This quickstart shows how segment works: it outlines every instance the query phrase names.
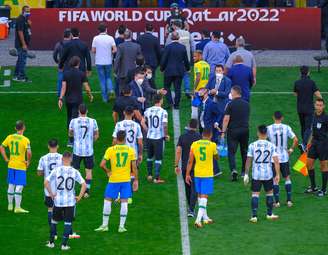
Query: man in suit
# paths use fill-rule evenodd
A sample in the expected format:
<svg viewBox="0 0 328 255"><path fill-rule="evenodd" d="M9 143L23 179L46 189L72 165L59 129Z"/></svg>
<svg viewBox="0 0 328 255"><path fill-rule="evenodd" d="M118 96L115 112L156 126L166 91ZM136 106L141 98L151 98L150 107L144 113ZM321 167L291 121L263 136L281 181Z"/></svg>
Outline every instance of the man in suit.
<svg viewBox="0 0 328 255"><path fill-rule="evenodd" d="M158 38L152 34L154 31L153 26L151 23L147 23L145 29L145 33L139 36L136 43L140 44L142 53L145 59L145 64L150 66L152 69L153 73L153 77L155 77L156 69L158 66L160 62L161 53L160 44Z"/></svg>
<svg viewBox="0 0 328 255"><path fill-rule="evenodd" d="M87 45L79 39L80 33L78 28L73 28L71 29L72 39L68 43L64 45L62 55L60 59L59 66L59 70L63 70L66 71L70 69L70 67L69 63L71 58L75 56L79 57L80 59L80 64L79 69L83 72L87 74L87 76L91 76L91 57L89 49Z"/></svg>
<svg viewBox="0 0 328 255"><path fill-rule="evenodd" d="M220 134L218 129L221 127L224 114L224 113L225 112L220 109L218 104L212 100L209 96L207 88L203 88L199 90L199 96L202 102L201 101L200 108L200 113L199 117L200 129L201 133L204 129L211 129L212 131L212 141L218 144L219 140L219 136ZM217 176L220 174L218 163L215 159L214 161L214 175Z"/></svg>
<svg viewBox="0 0 328 255"><path fill-rule="evenodd" d="M224 69L223 65L217 65L215 68L215 73L212 73L209 78L208 83L205 87L209 90L209 94L211 98L212 99L216 102L217 102L219 106L223 113L226 106L229 101L229 96L231 89L231 81L228 77L224 75Z"/></svg>
<svg viewBox="0 0 328 255"><path fill-rule="evenodd" d="M206 46L207 43L211 41L210 32L206 29L205 29L201 31L201 36L202 38L200 42L196 44L196 50L200 50L203 51L205 46Z"/></svg>
<svg viewBox="0 0 328 255"><path fill-rule="evenodd" d="M141 54L141 50L140 45L132 41L132 32L128 29L125 30L124 35L125 41L119 45L118 46L116 57L114 63L114 71L118 79L119 88L119 92L126 84L126 81L128 73L128 71L134 68L135 68L135 62L138 55Z"/></svg>
<svg viewBox="0 0 328 255"><path fill-rule="evenodd" d="M179 109L179 107L181 96L181 87L182 79L186 71L190 71L190 64L188 60L187 50L185 46L179 43L179 35L175 30L171 35L172 42L164 48L164 51L161 60L160 68L163 73L164 71L164 87L167 92L167 99L169 104L174 106L175 109ZM170 89L172 82L174 86L175 94L174 103L173 101Z"/></svg>

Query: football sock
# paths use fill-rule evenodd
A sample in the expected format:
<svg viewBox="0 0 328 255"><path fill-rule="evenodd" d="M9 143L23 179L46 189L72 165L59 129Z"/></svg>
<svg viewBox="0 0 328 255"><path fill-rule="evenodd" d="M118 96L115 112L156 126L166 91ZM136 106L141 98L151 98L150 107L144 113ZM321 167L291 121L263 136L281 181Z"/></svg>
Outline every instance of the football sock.
<svg viewBox="0 0 328 255"><path fill-rule="evenodd" d="M285 183L285 188L287 195L287 201L291 201L292 189L292 185L291 180L286 180Z"/></svg>
<svg viewBox="0 0 328 255"><path fill-rule="evenodd" d="M155 177L157 180L160 176L160 172L162 161L160 160L156 160L155 163Z"/></svg>
<svg viewBox="0 0 328 255"><path fill-rule="evenodd" d="M148 176L152 176L153 161L152 159L147 159L147 168Z"/></svg>
<svg viewBox="0 0 328 255"><path fill-rule="evenodd" d="M321 190L325 192L326 192L327 184L328 176L328 172L322 172L322 186Z"/></svg>
<svg viewBox="0 0 328 255"><path fill-rule="evenodd" d="M48 223L51 228L52 213L52 211L48 211Z"/></svg>
<svg viewBox="0 0 328 255"><path fill-rule="evenodd" d="M273 189L275 202L278 203L279 201L279 194L280 196L279 192L280 194L279 185L274 184Z"/></svg>
<svg viewBox="0 0 328 255"><path fill-rule="evenodd" d="M106 200L104 200L103 215L103 221L102 225L104 226L108 226L109 218L109 217L111 213L111 203L113 202Z"/></svg>
<svg viewBox="0 0 328 255"><path fill-rule="evenodd" d="M310 178L311 187L313 190L316 186L315 179L315 173L314 169L312 169L308 171L309 178Z"/></svg>
<svg viewBox="0 0 328 255"><path fill-rule="evenodd" d="M206 209L206 205L207 199L204 200L203 198L199 198L199 207L197 216L196 221L197 222L201 222L202 219L204 215L204 213Z"/></svg>
<svg viewBox="0 0 328 255"><path fill-rule="evenodd" d="M66 246L69 238L69 236L72 231L72 226L71 222L64 222L64 232L63 236L62 245Z"/></svg>
<svg viewBox="0 0 328 255"><path fill-rule="evenodd" d="M123 227L124 227L128 211L128 203L126 202L121 202L120 218L120 225L118 226Z"/></svg>
<svg viewBox="0 0 328 255"><path fill-rule="evenodd" d="M267 211L267 215L271 216L272 215L273 205L273 195L271 194L267 194L266 197Z"/></svg>
<svg viewBox="0 0 328 255"><path fill-rule="evenodd" d="M89 193L90 191L92 179L86 179L86 187L87 185L86 193Z"/></svg>
<svg viewBox="0 0 328 255"><path fill-rule="evenodd" d="M21 208L22 193L23 187L24 186L18 185L15 188L15 207L17 208Z"/></svg>
<svg viewBox="0 0 328 255"><path fill-rule="evenodd" d="M9 183L7 192L8 200L8 204L11 205L13 204L14 195L15 189L15 185L11 184L10 185Z"/></svg>
<svg viewBox="0 0 328 255"><path fill-rule="evenodd" d="M257 213L259 200L259 196L257 195L252 195L251 203L252 213L252 217L257 217Z"/></svg>
<svg viewBox="0 0 328 255"><path fill-rule="evenodd" d="M209 218L207 214L207 198L202 198L203 202L203 204L205 207L203 214L203 220L208 220Z"/></svg>
<svg viewBox="0 0 328 255"><path fill-rule="evenodd" d="M51 221L50 232L50 243L53 243L54 241L55 236L57 233L57 226L58 222L53 220Z"/></svg>

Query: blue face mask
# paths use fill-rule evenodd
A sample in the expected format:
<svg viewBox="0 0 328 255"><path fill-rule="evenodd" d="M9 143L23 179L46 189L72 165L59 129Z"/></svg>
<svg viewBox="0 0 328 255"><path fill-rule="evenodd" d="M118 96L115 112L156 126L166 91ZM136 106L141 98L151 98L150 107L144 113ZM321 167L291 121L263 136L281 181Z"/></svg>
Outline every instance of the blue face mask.
<svg viewBox="0 0 328 255"><path fill-rule="evenodd" d="M31 13L25 13L22 15L26 18L30 17L31 15Z"/></svg>

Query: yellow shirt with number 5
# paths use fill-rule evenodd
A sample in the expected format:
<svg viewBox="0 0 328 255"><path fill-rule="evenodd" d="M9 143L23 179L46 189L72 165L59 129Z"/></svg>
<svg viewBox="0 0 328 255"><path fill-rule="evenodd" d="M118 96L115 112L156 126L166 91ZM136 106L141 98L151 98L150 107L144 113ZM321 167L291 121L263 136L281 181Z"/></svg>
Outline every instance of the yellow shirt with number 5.
<svg viewBox="0 0 328 255"><path fill-rule="evenodd" d="M13 135L8 135L4 141L2 142L2 146L4 147L8 147L10 154L10 156L8 164L8 168L9 168L17 170L22 170L26 171L27 168L26 163L26 153L28 149L30 149L30 140L23 135L17 134L11 134Z"/></svg>
<svg viewBox="0 0 328 255"><path fill-rule="evenodd" d="M214 176L213 167L213 157L218 154L217 149L217 147L215 143L208 140L201 139L193 143L191 147L191 151L193 154L195 159L194 176L197 177L212 177Z"/></svg>
<svg viewBox="0 0 328 255"><path fill-rule="evenodd" d="M105 161L110 161L111 176L110 174L109 182L113 183L124 182L130 182L131 178L131 162L135 160L136 160L135 150L127 145L114 145L116 146L109 147L106 151L104 157Z"/></svg>

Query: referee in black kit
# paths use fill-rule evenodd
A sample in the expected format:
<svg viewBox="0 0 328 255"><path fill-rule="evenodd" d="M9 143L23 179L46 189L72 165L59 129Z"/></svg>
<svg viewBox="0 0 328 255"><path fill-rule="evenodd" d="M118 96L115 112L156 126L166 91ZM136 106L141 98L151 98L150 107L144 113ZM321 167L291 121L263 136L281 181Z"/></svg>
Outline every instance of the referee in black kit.
<svg viewBox="0 0 328 255"><path fill-rule="evenodd" d="M62 87L59 99L58 100L58 106L61 111L63 104L63 100L64 96L67 110L67 129L68 129L71 119L78 117L78 111L79 105L83 103L83 96L82 92L84 86L91 103L93 100L93 96L92 96L90 87L88 83L88 80L85 73L79 70L80 62L80 58L77 56L73 56L70 60L69 65L70 63L70 69L64 72L63 77ZM69 137L69 140L67 146L72 148L74 139L73 137Z"/></svg>
<svg viewBox="0 0 328 255"><path fill-rule="evenodd" d="M307 167L311 185L306 189L305 193L317 193L318 196L321 197L325 196L327 192L326 190L327 186L328 174L328 115L324 111L325 106L324 103L324 99L318 98L315 102L315 112L313 120L312 129L312 140L310 143L310 147L308 151ZM320 169L322 173L322 187L320 191L316 186L315 179L314 164L316 159L319 159L320 163Z"/></svg>
<svg viewBox="0 0 328 255"><path fill-rule="evenodd" d="M226 132L227 134L228 156L231 173L232 181L237 181L238 173L236 167L236 162L235 155L237 151L238 145L240 145L240 149L242 161L242 165L241 176L243 177L245 173L245 165L247 157L248 144L249 134L249 124L250 108L249 103L241 98L241 88L238 86L233 86L231 90L232 101L227 105L223 122L221 138L224 138Z"/></svg>

